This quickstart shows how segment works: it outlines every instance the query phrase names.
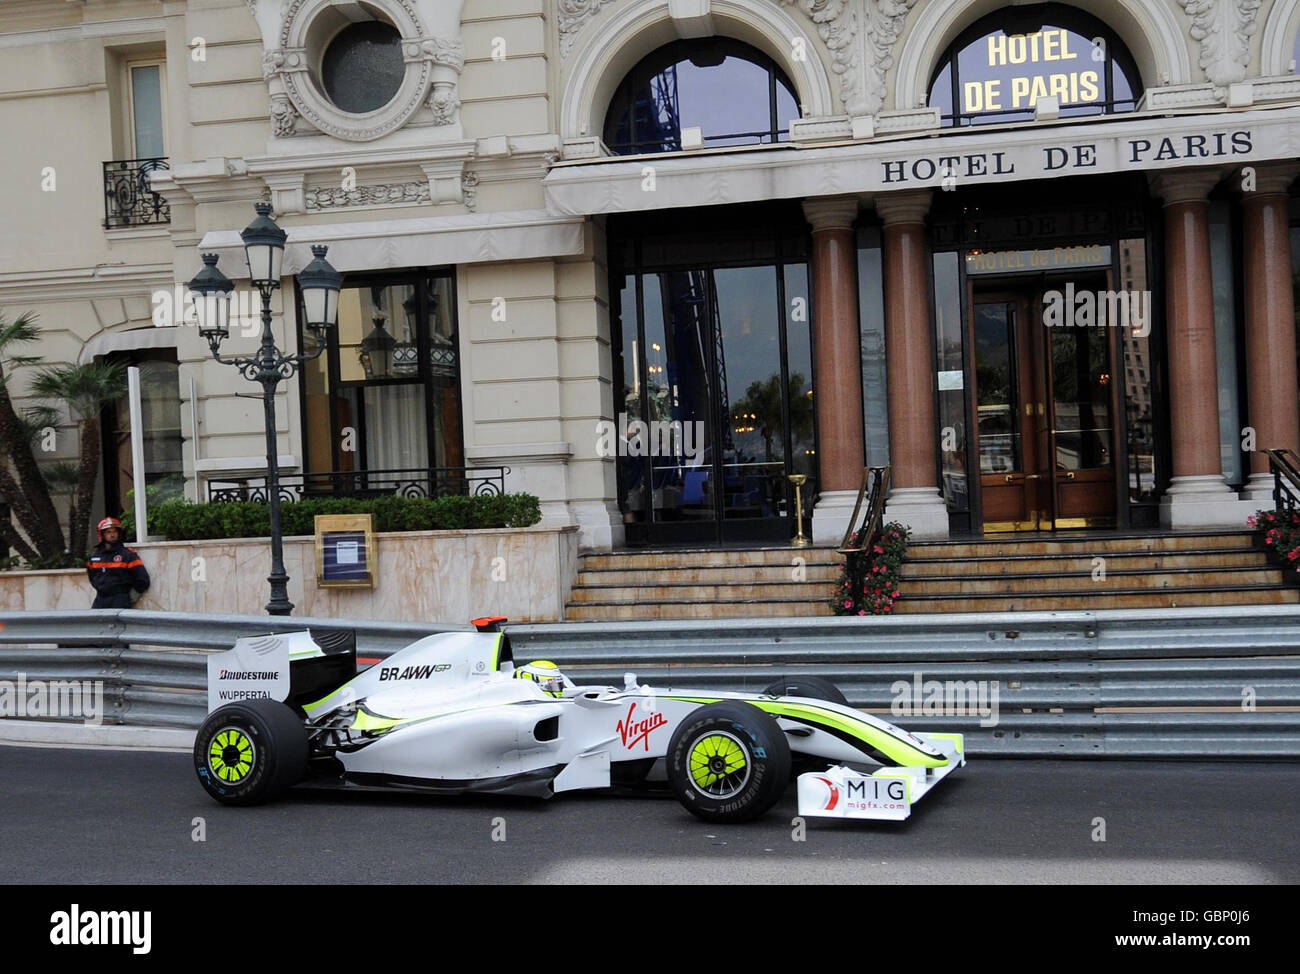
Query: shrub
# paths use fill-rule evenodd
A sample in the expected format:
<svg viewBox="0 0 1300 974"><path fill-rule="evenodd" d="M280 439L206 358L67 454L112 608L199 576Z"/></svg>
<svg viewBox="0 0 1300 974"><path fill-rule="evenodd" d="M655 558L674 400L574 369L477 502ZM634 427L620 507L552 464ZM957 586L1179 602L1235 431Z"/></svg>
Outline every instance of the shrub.
<svg viewBox="0 0 1300 974"><path fill-rule="evenodd" d="M899 594L901 567L906 555L910 529L898 522L890 522L883 525L864 555L865 570L860 588L855 588L847 563L842 567L831 606L836 615L877 615L890 613ZM856 547L861 543L864 527L854 534L849 546Z"/></svg>
<svg viewBox="0 0 1300 974"><path fill-rule="evenodd" d="M286 536L314 534L314 517L329 514L373 514L377 532L526 527L541 521L540 501L531 494L471 495L453 495L435 498L386 496L378 498L312 498L281 504L282 533ZM270 535L269 504L256 502L194 503L182 498L172 498L148 509L149 533L170 540L263 537ZM133 512L128 511L123 524L133 531Z"/></svg>
<svg viewBox="0 0 1300 974"><path fill-rule="evenodd" d="M1300 572L1300 513L1277 510L1260 510L1246 520L1249 526L1263 532L1263 543L1275 551L1278 561Z"/></svg>

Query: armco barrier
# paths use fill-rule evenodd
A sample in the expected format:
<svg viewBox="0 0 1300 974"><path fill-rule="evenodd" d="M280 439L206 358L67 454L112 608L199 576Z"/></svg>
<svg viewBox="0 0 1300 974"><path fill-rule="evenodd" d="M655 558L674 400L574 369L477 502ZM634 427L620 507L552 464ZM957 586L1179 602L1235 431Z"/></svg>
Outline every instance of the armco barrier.
<svg viewBox="0 0 1300 974"><path fill-rule="evenodd" d="M800 674L819 675L837 683L853 705L882 713L910 728L964 730L972 754L1144 757L1300 757L1300 606L1249 607L898 617L531 625L508 626L517 659L552 658L578 683L621 683L627 671L650 685L759 691L775 680ZM108 610L62 613L0 613L0 678L104 680L107 720L125 724L193 727L206 712L204 652L225 649L240 635L307 627L355 629L359 655L381 658L421 636L468 626L255 616L221 616Z"/></svg>

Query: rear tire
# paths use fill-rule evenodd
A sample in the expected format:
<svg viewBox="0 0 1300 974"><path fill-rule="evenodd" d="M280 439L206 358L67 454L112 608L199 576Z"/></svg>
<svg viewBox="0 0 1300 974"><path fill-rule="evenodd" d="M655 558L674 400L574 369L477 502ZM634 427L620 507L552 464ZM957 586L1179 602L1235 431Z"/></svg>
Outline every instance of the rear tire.
<svg viewBox="0 0 1300 974"><path fill-rule="evenodd" d="M781 679L771 684L763 691L764 695L780 697L793 696L817 699L849 706L848 700L835 684L828 680L813 676L800 676Z"/></svg>
<svg viewBox="0 0 1300 974"><path fill-rule="evenodd" d="M306 772L309 751L306 730L300 718L284 703L267 699L254 699L221 707L209 714L196 735L193 754L197 777L207 793L218 802L229 805L251 805L273 800L303 778Z"/></svg>
<svg viewBox="0 0 1300 974"><path fill-rule="evenodd" d="M725 701L701 707L680 723L669 742L667 760L669 781L679 802L694 815L708 822L729 823L748 822L762 815L778 801L789 783L791 763L790 744L774 719L753 705L738 701Z"/></svg>

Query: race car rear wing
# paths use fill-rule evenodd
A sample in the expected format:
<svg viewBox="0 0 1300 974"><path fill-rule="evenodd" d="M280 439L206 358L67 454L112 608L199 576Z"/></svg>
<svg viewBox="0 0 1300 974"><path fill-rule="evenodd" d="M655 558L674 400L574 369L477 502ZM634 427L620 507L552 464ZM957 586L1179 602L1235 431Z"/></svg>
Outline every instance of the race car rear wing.
<svg viewBox="0 0 1300 974"><path fill-rule="evenodd" d="M357 672L355 630L306 629L298 631L239 637L232 649L208 656L208 712L221 706L247 699L270 698L300 707L327 694L352 678Z"/></svg>

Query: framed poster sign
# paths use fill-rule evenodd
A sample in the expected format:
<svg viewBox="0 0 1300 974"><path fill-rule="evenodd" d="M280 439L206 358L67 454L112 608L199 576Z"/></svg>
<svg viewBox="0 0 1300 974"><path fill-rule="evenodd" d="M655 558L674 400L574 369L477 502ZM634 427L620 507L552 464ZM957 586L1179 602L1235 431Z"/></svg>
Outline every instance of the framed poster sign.
<svg viewBox="0 0 1300 974"><path fill-rule="evenodd" d="M316 547L317 585L321 587L348 588L375 588L377 580L377 553L373 527L373 514L357 515L319 515L314 518Z"/></svg>

